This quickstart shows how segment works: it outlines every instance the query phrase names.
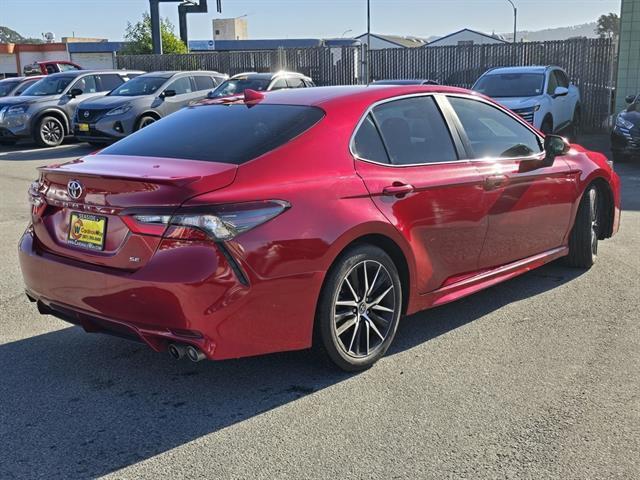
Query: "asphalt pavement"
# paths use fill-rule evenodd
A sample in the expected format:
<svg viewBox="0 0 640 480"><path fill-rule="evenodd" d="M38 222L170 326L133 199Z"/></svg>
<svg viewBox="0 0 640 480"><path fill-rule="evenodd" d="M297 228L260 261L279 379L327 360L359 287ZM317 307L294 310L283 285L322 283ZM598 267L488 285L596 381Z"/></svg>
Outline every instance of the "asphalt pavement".
<svg viewBox="0 0 640 480"><path fill-rule="evenodd" d="M15 245L28 222L27 187L36 176L35 166L74 159L93 150L80 143L43 151L27 144L0 150L0 478L204 478L221 479L340 478L411 479L478 478L585 479L640 478L640 162L615 165L623 180L623 211L621 233L600 245L598 263L587 272L554 263L460 301L403 319L390 353L368 372L352 375L330 370L305 351L223 362L177 362L142 345L99 334L88 334L52 317L40 316L24 296ZM606 136L585 137L582 142L590 148L607 150Z"/></svg>

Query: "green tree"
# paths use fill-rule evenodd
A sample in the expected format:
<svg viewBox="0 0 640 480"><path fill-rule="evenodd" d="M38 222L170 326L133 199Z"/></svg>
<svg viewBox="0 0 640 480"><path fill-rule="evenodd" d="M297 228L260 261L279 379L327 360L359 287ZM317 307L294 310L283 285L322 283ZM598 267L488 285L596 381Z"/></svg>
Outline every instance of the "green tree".
<svg viewBox="0 0 640 480"><path fill-rule="evenodd" d="M134 24L128 21L124 37L125 41L129 42L127 46L123 49L122 53L134 55L141 54L149 54L153 53L151 20L149 13L144 13L142 20ZM175 34L173 25L168 19L164 18L161 21L161 32L163 51L165 53L188 53L186 45Z"/></svg>
<svg viewBox="0 0 640 480"><path fill-rule="evenodd" d="M602 38L618 38L620 31L620 20L619 16L615 13L611 13L600 16L597 21L597 26L595 32Z"/></svg>

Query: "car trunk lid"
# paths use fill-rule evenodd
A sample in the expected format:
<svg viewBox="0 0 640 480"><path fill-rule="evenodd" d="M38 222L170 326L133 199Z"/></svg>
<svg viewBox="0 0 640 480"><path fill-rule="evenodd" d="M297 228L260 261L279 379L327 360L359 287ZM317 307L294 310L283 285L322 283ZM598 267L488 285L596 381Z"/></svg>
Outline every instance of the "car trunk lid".
<svg viewBox="0 0 640 480"><path fill-rule="evenodd" d="M150 259L160 242L160 238L130 229L130 214L134 211L156 211L170 214L186 200L196 195L226 187L234 181L237 169L235 165L187 160L147 157L110 156L97 154L85 157L68 163L39 168L41 175L39 188L45 203L41 211L33 215L34 230L39 243L45 251L66 257L106 267L129 269L138 269ZM89 232L90 236L80 235L81 231Z"/></svg>

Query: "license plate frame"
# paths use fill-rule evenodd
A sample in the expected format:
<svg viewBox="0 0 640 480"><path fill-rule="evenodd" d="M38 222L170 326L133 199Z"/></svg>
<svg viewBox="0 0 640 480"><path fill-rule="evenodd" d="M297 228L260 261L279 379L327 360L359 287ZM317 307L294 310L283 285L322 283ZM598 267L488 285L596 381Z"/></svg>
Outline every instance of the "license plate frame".
<svg viewBox="0 0 640 480"><path fill-rule="evenodd" d="M89 214L81 212L71 212L67 240L68 244L81 248L94 251L104 251L107 229L107 217L98 215ZM83 227L88 230L83 232Z"/></svg>

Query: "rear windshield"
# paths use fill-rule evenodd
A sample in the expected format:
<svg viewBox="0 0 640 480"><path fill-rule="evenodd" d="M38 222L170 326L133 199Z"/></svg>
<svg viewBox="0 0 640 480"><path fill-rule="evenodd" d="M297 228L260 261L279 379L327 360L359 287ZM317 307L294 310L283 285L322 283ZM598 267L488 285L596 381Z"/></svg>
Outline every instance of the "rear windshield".
<svg viewBox="0 0 640 480"><path fill-rule="evenodd" d="M286 105L257 105L249 106L237 105L204 105L185 108L147 127L101 151L101 154L110 155L145 156L207 161L239 165L281 146L313 126L324 116L324 112L317 107Z"/></svg>
<svg viewBox="0 0 640 480"><path fill-rule="evenodd" d="M507 74L492 74L481 77L472 89L490 97L498 98L503 97L528 97L541 95L543 90L544 78L544 74L522 73L511 73Z"/></svg>

